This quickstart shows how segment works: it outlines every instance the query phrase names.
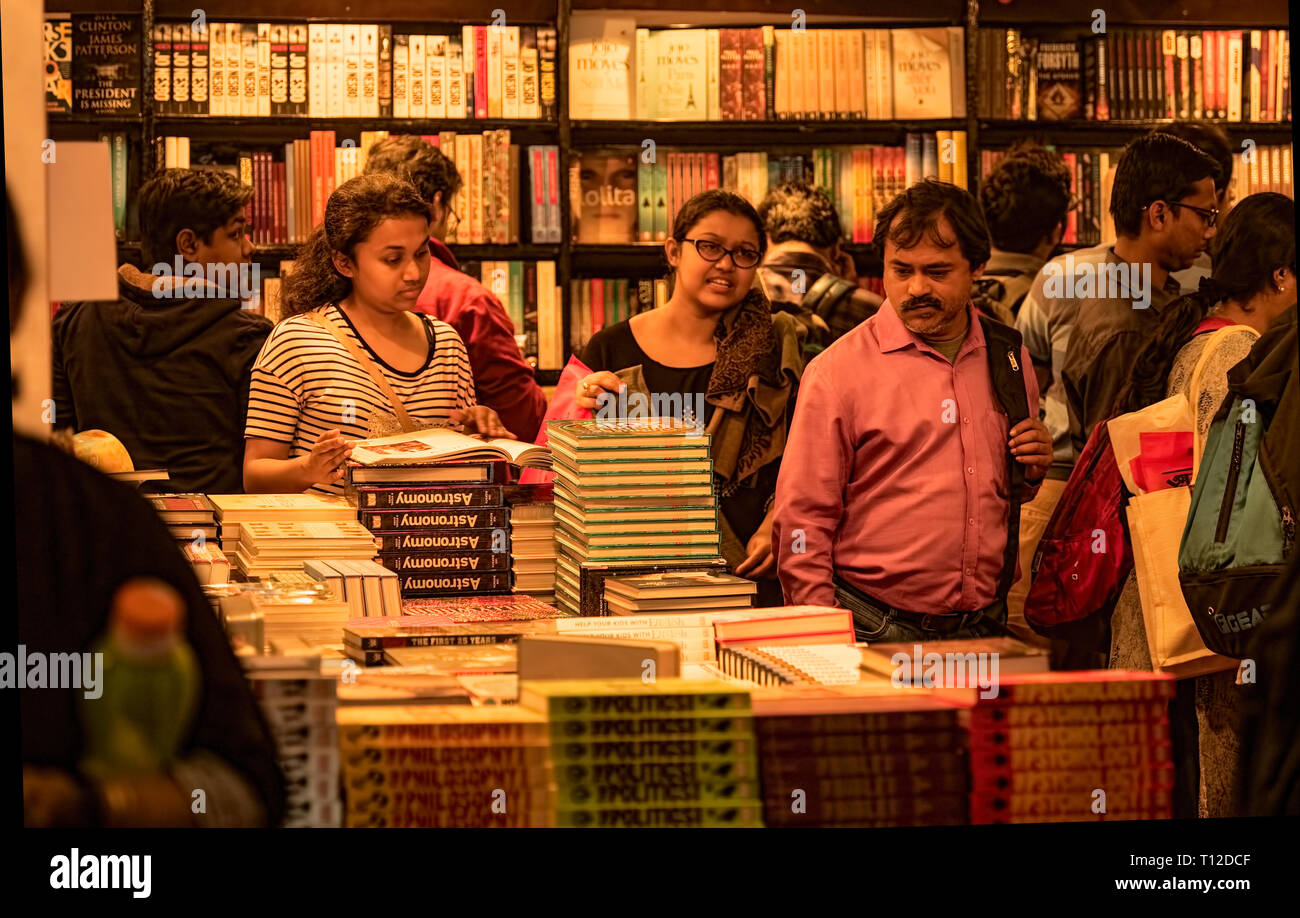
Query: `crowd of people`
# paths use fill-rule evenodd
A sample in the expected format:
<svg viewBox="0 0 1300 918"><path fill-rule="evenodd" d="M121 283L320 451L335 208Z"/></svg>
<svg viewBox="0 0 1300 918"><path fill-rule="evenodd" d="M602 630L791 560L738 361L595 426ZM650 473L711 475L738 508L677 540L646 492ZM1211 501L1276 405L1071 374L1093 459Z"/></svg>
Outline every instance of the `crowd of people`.
<svg viewBox="0 0 1300 918"><path fill-rule="evenodd" d="M757 208L737 194L711 189L682 204L665 246L672 284L668 302L596 333L579 356L588 369L573 392L578 408L592 412L623 388L684 395L672 404L703 403L720 503L719 520L729 571L758 582L758 603L839 605L851 610L860 641L888 641L1007 636L1049 645L1057 668L1152 669L1134 575L1111 605L1097 608L1065 639L1040 636L1024 613L1039 541L1074 480L1071 473L1099 424L1191 389L1194 366L1198 451L1231 391L1232 367L1264 360L1260 348L1296 348L1294 205L1280 194L1230 201L1232 151L1217 127L1187 123L1163 128L1131 141L1117 163L1110 204L1115 242L1058 254L1072 203L1069 174L1058 154L1028 143L1011 149L980 184L979 196L935 179L914 184L880 210L873 233L883 261L884 300L866 290L840 243L839 218L825 193L802 182L778 186ZM446 156L418 137L392 137L372 146L364 174L337 187L283 285L283 320L273 326L223 290L201 289L122 266L118 301L64 305L53 319L55 426L107 430L122 441L138 468L167 468L176 491L338 493L350 449L359 439L432 425L533 440L548 407L501 302L460 268L444 241L462 179ZM145 263L247 264L249 188L216 171L166 170L143 185L138 202ZM1241 688L1230 669L1184 681L1170 719L1176 745L1195 766L1180 770L1178 815L1238 813ZM199 634L205 664L228 674L227 653ZM1300 405L1288 395L1267 422L1290 430ZM273 821L279 792L261 777L249 781ZM1282 501L1299 497L1294 470L1276 484ZM41 466L41 447L28 443L28 466ZM266 742L264 730L248 736L245 750Z"/></svg>

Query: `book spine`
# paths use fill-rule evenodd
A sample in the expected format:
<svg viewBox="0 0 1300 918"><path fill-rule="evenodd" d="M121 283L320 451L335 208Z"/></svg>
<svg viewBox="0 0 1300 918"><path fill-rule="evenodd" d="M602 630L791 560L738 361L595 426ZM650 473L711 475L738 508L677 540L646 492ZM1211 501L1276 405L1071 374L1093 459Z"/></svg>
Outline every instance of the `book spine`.
<svg viewBox="0 0 1300 918"><path fill-rule="evenodd" d="M706 29L706 106L705 111L706 119L710 121L721 120L721 109L720 30L716 28ZM653 80L653 74L648 74L649 78Z"/></svg>
<svg viewBox="0 0 1300 918"><path fill-rule="evenodd" d="M167 23L156 23L153 29L154 83L153 95L156 114L170 114L172 103L172 75L171 71L172 51L172 26Z"/></svg>
<svg viewBox="0 0 1300 918"><path fill-rule="evenodd" d="M363 117L376 118L379 114L379 28L377 24L360 25L359 82L359 107L358 114Z"/></svg>
<svg viewBox="0 0 1300 918"><path fill-rule="evenodd" d="M520 69L520 26L509 26L498 30L501 79L501 118L518 119L521 114Z"/></svg>
<svg viewBox="0 0 1300 918"><path fill-rule="evenodd" d="M442 119L448 116L446 101L446 65L447 37L442 35L426 36L426 61L428 90L426 96L426 116L431 119Z"/></svg>
<svg viewBox="0 0 1300 918"><path fill-rule="evenodd" d="M1191 117L1191 88L1190 45L1188 33L1179 32L1176 39L1178 71L1178 118L1187 119Z"/></svg>
<svg viewBox="0 0 1300 918"><path fill-rule="evenodd" d="M511 557L508 551L487 551L461 552L440 550L432 553L411 553L379 554L379 563L388 569L400 574L418 572L460 573L467 572L490 572L509 571L511 567Z"/></svg>
<svg viewBox="0 0 1300 918"><path fill-rule="evenodd" d="M271 111L271 23L259 23L256 28L256 116L261 117L270 117Z"/></svg>
<svg viewBox="0 0 1300 918"><path fill-rule="evenodd" d="M288 26L288 102L285 114L296 117L305 117L309 110L308 85L308 30L306 24L299 23Z"/></svg>
<svg viewBox="0 0 1300 918"><path fill-rule="evenodd" d="M540 116L538 56L536 27L527 26L520 29L519 78L519 117L531 119L536 119Z"/></svg>
<svg viewBox="0 0 1300 918"><path fill-rule="evenodd" d="M763 56L763 112L762 117L769 121L776 121L775 52L775 26L762 26L761 37Z"/></svg>
<svg viewBox="0 0 1300 918"><path fill-rule="evenodd" d="M835 31L828 29L818 29L814 31L817 37L816 56L819 106L815 117L824 120L836 117L837 105L836 98L843 85L837 81L838 74L835 68Z"/></svg>
<svg viewBox="0 0 1300 918"><path fill-rule="evenodd" d="M327 110L328 76L327 71L327 26L322 23L308 23L307 28L307 91L307 114L314 118L324 117Z"/></svg>
<svg viewBox="0 0 1300 918"><path fill-rule="evenodd" d="M509 572L492 572L474 575L435 575L422 572L418 573L398 573L399 589L403 598L445 595L505 593L511 590L511 578Z"/></svg>
<svg viewBox="0 0 1300 918"><path fill-rule="evenodd" d="M492 71L489 56L489 27L474 26L474 79L475 119L488 119L492 110L491 92L495 84L497 90L497 103L499 107L499 70ZM495 61L499 64L499 53Z"/></svg>
<svg viewBox="0 0 1300 918"><path fill-rule="evenodd" d="M1191 102L1192 118L1199 121L1204 115L1204 85L1205 75L1203 61L1203 47L1201 34L1193 32L1189 38L1189 54L1191 62L1192 96Z"/></svg>
<svg viewBox="0 0 1300 918"><path fill-rule="evenodd" d="M1243 31L1233 30L1228 33L1227 100L1227 121L1239 123L1242 119L1242 97L1244 77L1244 58Z"/></svg>
<svg viewBox="0 0 1300 918"><path fill-rule="evenodd" d="M742 60L740 29L719 29L719 120L740 120L744 113Z"/></svg>
<svg viewBox="0 0 1300 918"><path fill-rule="evenodd" d="M175 23L171 26L172 32L172 99L171 114L192 114L190 102L190 30L186 23Z"/></svg>
<svg viewBox="0 0 1300 918"><path fill-rule="evenodd" d="M549 27L538 27L539 78L539 99L541 107L541 118L553 121L556 117L556 29Z"/></svg>
<svg viewBox="0 0 1300 918"><path fill-rule="evenodd" d="M270 82L269 95L270 115L274 117L282 117L288 113L288 46L287 25L277 23L270 27Z"/></svg>
<svg viewBox="0 0 1300 918"><path fill-rule="evenodd" d="M384 24L378 26L377 83L377 113L380 118L389 118L393 116L393 37L391 25Z"/></svg>
<svg viewBox="0 0 1300 918"><path fill-rule="evenodd" d="M432 511L390 510L385 511L363 510L359 513L360 520L365 527L377 533L407 532L436 529L451 529L462 530L503 528L509 523L506 510L499 508L488 509L436 510Z"/></svg>

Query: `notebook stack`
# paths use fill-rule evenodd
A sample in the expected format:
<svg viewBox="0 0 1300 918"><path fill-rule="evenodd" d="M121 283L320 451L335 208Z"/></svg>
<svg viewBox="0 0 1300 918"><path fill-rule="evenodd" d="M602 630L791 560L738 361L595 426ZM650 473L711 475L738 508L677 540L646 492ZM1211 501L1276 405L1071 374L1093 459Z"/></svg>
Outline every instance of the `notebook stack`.
<svg viewBox="0 0 1300 918"><path fill-rule="evenodd" d="M581 573L584 563L599 562L629 565L622 573L632 574L671 569L687 561L715 562L719 559L720 541L708 435L695 426L670 419L623 420L548 421L549 442L553 455L557 555L556 598L561 608L573 614L597 614L589 600L584 610Z"/></svg>
<svg viewBox="0 0 1300 918"><path fill-rule="evenodd" d="M215 507L206 495L198 493L177 494L148 494L144 496L152 505L177 542L182 545L190 544L197 545L213 544L220 552L222 546Z"/></svg>
<svg viewBox="0 0 1300 918"><path fill-rule="evenodd" d="M509 593L511 566L508 520L502 486L485 482L487 478L422 484L358 485L356 491L360 520L379 540L379 563L396 573L402 599L445 595ZM449 467L459 476L475 471L490 475L490 467L459 464Z"/></svg>
<svg viewBox="0 0 1300 918"><path fill-rule="evenodd" d="M544 716L515 706L428 705L349 707L338 712L347 827L451 828L456 827L527 827L544 825L550 809L549 734Z"/></svg>
<svg viewBox="0 0 1300 918"><path fill-rule="evenodd" d="M880 683L837 686L791 686L752 690L755 732L757 736L766 825L779 827L954 825L968 822L966 735L961 719L970 703L970 693L944 693Z"/></svg>
<svg viewBox="0 0 1300 918"><path fill-rule="evenodd" d="M267 577L279 571L303 572L305 562L310 559L371 560L375 555L375 541L368 531L353 519L340 521L291 522L247 521L240 524L240 535L236 551L236 564L246 577Z"/></svg>
<svg viewBox="0 0 1300 918"><path fill-rule="evenodd" d="M253 522L356 522L356 510L345 498L329 495L299 494L218 494L207 496L214 509L224 553L232 565L237 564L237 553L244 523ZM319 553L310 553L303 557L321 557Z"/></svg>
<svg viewBox="0 0 1300 918"><path fill-rule="evenodd" d="M605 603L610 615L631 615L648 613L685 612L750 608L757 586L753 581L727 574L704 571L674 571L632 576L611 576L604 580Z"/></svg>
<svg viewBox="0 0 1300 918"><path fill-rule="evenodd" d="M259 669L246 672L249 683L274 737L280 766L285 780L285 827L337 828L340 822L338 733L335 721L337 708L336 688L338 676L322 674L319 670L286 669L282 670Z"/></svg>
<svg viewBox="0 0 1300 918"><path fill-rule="evenodd" d="M518 707L543 715L549 722L554 785L553 806L548 824L563 827L762 827L762 811L754 750L753 722L748 692L720 682L669 678L647 682L637 679L522 682Z"/></svg>
<svg viewBox="0 0 1300 918"><path fill-rule="evenodd" d="M397 574L374 561L368 560L312 560L304 561L304 573L313 579L324 583L332 589L336 597L348 603L351 617L381 616L398 616L402 614L402 602L399 591Z"/></svg>
<svg viewBox="0 0 1300 918"><path fill-rule="evenodd" d="M506 499L509 510L511 556L514 591L531 595L547 603L554 603L556 559L553 487L550 483L533 485L516 485L506 488Z"/></svg>
<svg viewBox="0 0 1300 918"><path fill-rule="evenodd" d="M971 821L976 824L1171 818L1173 784L1168 709L1176 683L1168 674L1118 671L1080 671L1004 675L998 680L996 697L980 697L971 713Z"/></svg>

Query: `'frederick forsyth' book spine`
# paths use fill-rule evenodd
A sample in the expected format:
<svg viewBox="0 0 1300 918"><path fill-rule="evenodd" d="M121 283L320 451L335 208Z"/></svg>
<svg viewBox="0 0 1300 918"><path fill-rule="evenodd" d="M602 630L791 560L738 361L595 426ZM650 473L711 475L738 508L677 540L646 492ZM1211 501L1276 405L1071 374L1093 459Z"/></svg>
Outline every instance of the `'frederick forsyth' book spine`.
<svg viewBox="0 0 1300 918"><path fill-rule="evenodd" d="M381 556L396 553L449 551L492 551L499 548L504 552L509 544L507 531L501 528L473 530L446 530L385 533L378 536L379 551Z"/></svg>
<svg viewBox="0 0 1300 918"><path fill-rule="evenodd" d="M426 511L393 510L383 511L360 511L359 516L362 524L372 531L380 533L407 532L435 529L451 528L464 530L501 528L507 526L507 511L503 508L475 509Z"/></svg>
<svg viewBox="0 0 1300 918"><path fill-rule="evenodd" d="M405 597L465 594L479 594L509 592L511 585L509 572L494 572L482 574L452 574L442 575L423 572L403 572L398 574L400 592Z"/></svg>
<svg viewBox="0 0 1300 918"><path fill-rule="evenodd" d="M511 568L509 551L489 551L448 552L380 554L379 561L383 566L397 573L424 572L476 572L507 571Z"/></svg>
<svg viewBox="0 0 1300 918"><path fill-rule="evenodd" d="M450 508L476 508L499 507L504 505L504 491L501 485L481 486L444 486L421 488L383 488L361 487L357 488L359 507L363 509Z"/></svg>

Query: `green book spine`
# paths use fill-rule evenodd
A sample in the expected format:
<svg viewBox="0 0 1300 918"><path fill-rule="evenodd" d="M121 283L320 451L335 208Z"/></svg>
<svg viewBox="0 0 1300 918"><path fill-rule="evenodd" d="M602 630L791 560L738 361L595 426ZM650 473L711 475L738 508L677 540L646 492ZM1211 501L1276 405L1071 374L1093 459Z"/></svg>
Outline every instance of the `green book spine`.
<svg viewBox="0 0 1300 918"><path fill-rule="evenodd" d="M523 285L523 265L521 261L513 260L508 263L509 276L510 313L516 335L522 334L524 329L524 315L523 306L524 302Z"/></svg>
<svg viewBox="0 0 1300 918"><path fill-rule="evenodd" d="M639 163L637 172L638 192L638 207L637 240L641 242L648 242L653 240L654 234L654 190L653 173L656 166L643 160Z"/></svg>
<svg viewBox="0 0 1300 918"><path fill-rule="evenodd" d="M114 224L118 238L124 238L126 219L127 178L127 162L126 133L119 133L112 134L112 152L111 156L112 172L112 192Z"/></svg>
<svg viewBox="0 0 1300 918"><path fill-rule="evenodd" d="M657 160L652 167L653 179L654 241L666 241L669 232L667 206L667 170L665 162Z"/></svg>

